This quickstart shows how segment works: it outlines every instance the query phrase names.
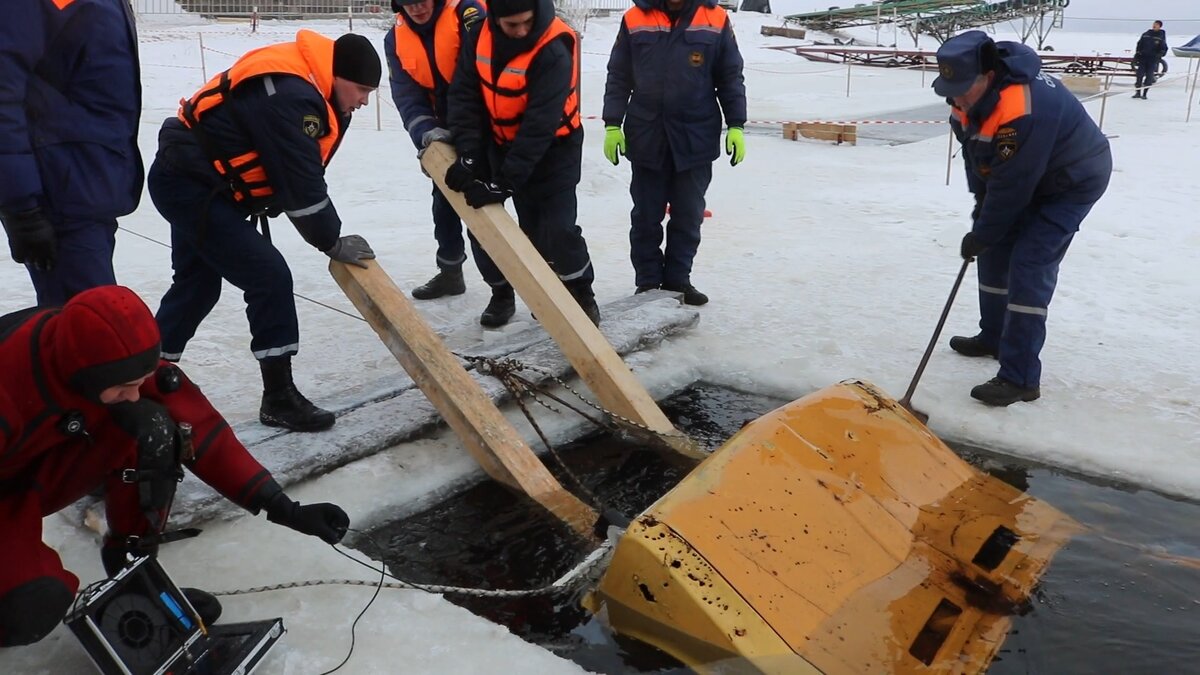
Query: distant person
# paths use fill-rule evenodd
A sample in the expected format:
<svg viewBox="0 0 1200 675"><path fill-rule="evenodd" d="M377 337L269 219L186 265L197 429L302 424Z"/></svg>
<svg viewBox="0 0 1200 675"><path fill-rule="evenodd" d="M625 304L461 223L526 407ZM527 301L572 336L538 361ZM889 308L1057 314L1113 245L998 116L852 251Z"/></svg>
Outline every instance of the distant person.
<svg viewBox="0 0 1200 675"><path fill-rule="evenodd" d="M382 64L373 44L364 36L349 33L334 40L309 30L299 30L295 40L251 50L183 102L177 116L166 119L159 134L159 150L148 176L148 189L156 208L171 225L173 279L157 310L165 360L178 361L190 339L219 300L224 280L243 291L251 335L250 350L259 363L263 385L259 419L262 424L298 431L320 431L335 424L335 415L314 405L294 386L291 359L299 350L299 331L291 272L281 252L271 242L266 219L285 213L306 242L334 260L365 267L375 254L359 235L341 236L342 223L324 181L326 168L344 139L354 110L366 104L381 80Z"/></svg>
<svg viewBox="0 0 1200 675"><path fill-rule="evenodd" d="M0 316L0 552L0 648L36 643L58 626L76 599L79 580L43 540L43 520L99 488L104 488L108 530L100 554L105 573L114 577L134 557L155 556L159 545L185 533L164 532L178 479L185 467L227 499L254 514L266 511L268 520L333 544L341 540L350 523L343 509L328 503L300 505L285 494L271 474L253 458L197 386L176 367L160 360L159 328L145 303L127 287L103 286L81 292L60 308L33 308ZM209 593L190 588L182 590L205 624L214 622L221 613L220 603ZM192 426L191 444L181 444L180 423Z"/></svg>
<svg viewBox="0 0 1200 675"><path fill-rule="evenodd" d="M1154 21L1151 28L1144 32L1138 40L1135 50L1134 63L1136 70L1135 93L1132 98L1146 99L1149 88L1155 83L1160 63L1167 53L1168 47L1162 21Z"/></svg>
<svg viewBox="0 0 1200 675"><path fill-rule="evenodd" d="M610 55L602 116L606 126L604 156L615 165L624 153L632 164L630 251L637 293L659 288L682 293L685 304L704 305L709 298L691 283L692 265L700 244L706 193L712 179L712 162L721 155L721 128L726 127L725 150L736 167L747 155L743 130L747 115L742 59L727 12L714 0L637 0L625 13ZM670 211L664 232L663 222L669 203Z"/></svg>
<svg viewBox="0 0 1200 675"><path fill-rule="evenodd" d="M478 0L392 0L392 8L396 15L395 27L384 36L384 51L387 58L392 99L415 146L422 151L434 141L450 142L451 136L447 119L447 95L460 51L462 35L486 16L486 7ZM436 262L439 272L431 279L411 292L413 298L423 300L465 293L463 270L466 255L461 219L442 192L435 184L432 189L432 217L437 245Z"/></svg>
<svg viewBox="0 0 1200 675"><path fill-rule="evenodd" d="M587 245L577 221L577 186L581 177L583 130L581 126L579 84L579 36L557 15L552 0L490 0L487 19L476 24L463 40L463 51L450 87L448 119L459 158L445 173L446 187L463 193L466 202L475 209L513 199L519 226L589 318L598 325L601 317L593 290L594 272ZM472 236L472 253L485 281L491 286L491 299L478 320L486 329L506 325L515 314L515 291L492 260Z"/></svg>
<svg viewBox="0 0 1200 675"><path fill-rule="evenodd" d="M1075 96L1059 81L1040 71L1041 62L1035 51L1017 42L995 42L982 31L969 31L947 40L936 53L940 75L932 87L952 104L951 126L962 146L968 186L975 199L971 229L962 239L959 252L964 259L978 258L980 333L973 337L953 336L949 347L965 356L998 358L998 376L971 389L971 396L990 405L1006 406L1019 401L1032 401L1040 397L1041 362L1038 357L1045 341L1048 308L1056 286L1060 264L1080 224L1108 187L1112 166L1109 143Z"/></svg>
<svg viewBox="0 0 1200 675"><path fill-rule="evenodd" d="M134 212L140 200L144 173L137 137L142 104L135 23L129 0L9 0L0 27L0 185L0 216L13 260L26 266L40 306L58 306L83 289L115 283L113 264L117 218Z"/></svg>

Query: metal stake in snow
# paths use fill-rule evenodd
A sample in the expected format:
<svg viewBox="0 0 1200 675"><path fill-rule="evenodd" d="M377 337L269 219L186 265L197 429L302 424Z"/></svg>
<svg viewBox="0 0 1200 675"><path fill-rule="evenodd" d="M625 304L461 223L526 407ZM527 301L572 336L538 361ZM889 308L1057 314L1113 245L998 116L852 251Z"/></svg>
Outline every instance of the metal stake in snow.
<svg viewBox="0 0 1200 675"><path fill-rule="evenodd" d="M948 143L947 165L946 180L946 186L950 185L953 156L953 147L955 135L952 127L949 134Z"/></svg>

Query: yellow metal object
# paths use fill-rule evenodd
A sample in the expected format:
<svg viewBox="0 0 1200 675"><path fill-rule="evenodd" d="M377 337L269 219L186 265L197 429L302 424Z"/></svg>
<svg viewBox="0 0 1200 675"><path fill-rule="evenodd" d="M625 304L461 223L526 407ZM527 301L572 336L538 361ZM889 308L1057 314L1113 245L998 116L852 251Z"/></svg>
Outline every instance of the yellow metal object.
<svg viewBox="0 0 1200 675"><path fill-rule="evenodd" d="M789 673L965 673L985 670L1009 629L1009 615L1025 600L1054 554L1079 527L1063 513L968 465L896 403L866 383L853 382L830 387L782 407L749 424L629 526L591 603L603 607L614 630L662 648L698 671Z"/></svg>

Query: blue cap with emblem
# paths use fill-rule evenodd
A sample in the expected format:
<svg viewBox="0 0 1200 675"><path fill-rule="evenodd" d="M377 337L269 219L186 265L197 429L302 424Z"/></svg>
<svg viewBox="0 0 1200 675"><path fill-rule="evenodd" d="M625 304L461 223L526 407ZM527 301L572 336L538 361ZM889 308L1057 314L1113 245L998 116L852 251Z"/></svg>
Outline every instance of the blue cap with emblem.
<svg viewBox="0 0 1200 675"><path fill-rule="evenodd" d="M984 31L972 30L950 38L939 48L936 55L939 75L933 82L933 88L938 95L945 97L954 97L963 95L969 90L979 75L994 69L995 65L995 43Z"/></svg>

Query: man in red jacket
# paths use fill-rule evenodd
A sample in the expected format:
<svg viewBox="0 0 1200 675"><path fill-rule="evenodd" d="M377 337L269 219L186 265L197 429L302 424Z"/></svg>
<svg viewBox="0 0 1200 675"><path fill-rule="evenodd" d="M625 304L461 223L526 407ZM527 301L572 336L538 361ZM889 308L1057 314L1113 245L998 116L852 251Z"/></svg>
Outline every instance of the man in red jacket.
<svg viewBox="0 0 1200 675"><path fill-rule="evenodd" d="M159 331L150 310L134 292L119 286L102 286L78 294L61 308L33 308L0 317L0 552L0 647L30 644L44 638L67 614L80 580L64 568L58 554L42 541L42 520L101 486L105 487L108 527L102 557L106 571L112 576L133 556L153 555L163 535L171 500L182 464L231 501L256 514L265 509L269 520L332 543L340 541L350 523L344 511L330 503L300 505L288 498L267 470L251 456L202 393L176 366L160 361ZM212 622L221 608L213 597L190 588L186 592L203 619ZM191 424L193 444L181 443L183 423Z"/></svg>

